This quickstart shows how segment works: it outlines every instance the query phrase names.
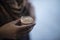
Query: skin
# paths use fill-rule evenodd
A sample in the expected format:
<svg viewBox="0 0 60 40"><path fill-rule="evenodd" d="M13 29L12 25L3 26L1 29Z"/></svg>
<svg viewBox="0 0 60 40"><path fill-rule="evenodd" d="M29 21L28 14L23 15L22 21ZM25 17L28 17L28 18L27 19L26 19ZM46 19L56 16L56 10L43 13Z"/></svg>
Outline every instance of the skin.
<svg viewBox="0 0 60 40"><path fill-rule="evenodd" d="M16 37L16 36L20 35L18 36L22 36L30 32L34 26L35 24L35 19L34 10L32 9L34 9L30 3L29 4L27 0L24 0L22 4L25 8L26 7L27 10L28 8L30 15L34 20L32 23L33 24L29 24L23 25L23 24L19 26L15 24L20 21L20 18L16 16L16 19L3 25L4 26L0 27L0 37L3 38L15 39ZM13 2L9 2L12 0L2 0L5 1L7 4L8 2L8 4L13 12L18 13L21 11L16 11L21 8L21 6L17 4L19 3L15 1L17 0L13 0L11 1ZM4 12L8 14L6 11ZM15 11L15 9L16 9L16 10Z"/></svg>

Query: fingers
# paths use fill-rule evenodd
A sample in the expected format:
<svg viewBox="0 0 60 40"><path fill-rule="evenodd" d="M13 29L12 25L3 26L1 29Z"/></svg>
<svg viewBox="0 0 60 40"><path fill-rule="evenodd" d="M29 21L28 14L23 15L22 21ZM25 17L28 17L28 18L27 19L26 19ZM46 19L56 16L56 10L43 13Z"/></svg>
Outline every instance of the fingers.
<svg viewBox="0 0 60 40"><path fill-rule="evenodd" d="M26 26L22 25L24 26L20 28L18 28L18 32L16 33L22 34L29 33L33 28L35 24L31 24L29 25L24 25Z"/></svg>
<svg viewBox="0 0 60 40"><path fill-rule="evenodd" d="M15 25L20 19L21 18L14 20L6 24L14 24Z"/></svg>
<svg viewBox="0 0 60 40"><path fill-rule="evenodd" d="M22 28L31 27L35 25L36 24L30 24L26 25L16 26L18 28Z"/></svg>

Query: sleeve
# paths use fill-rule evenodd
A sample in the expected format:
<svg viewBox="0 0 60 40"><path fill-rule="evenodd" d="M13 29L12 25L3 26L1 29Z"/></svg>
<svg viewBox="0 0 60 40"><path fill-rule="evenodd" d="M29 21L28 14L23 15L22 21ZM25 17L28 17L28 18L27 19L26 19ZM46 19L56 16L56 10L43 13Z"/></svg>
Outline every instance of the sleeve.
<svg viewBox="0 0 60 40"><path fill-rule="evenodd" d="M11 18L4 8L1 4L0 2L0 27L6 23L12 20Z"/></svg>

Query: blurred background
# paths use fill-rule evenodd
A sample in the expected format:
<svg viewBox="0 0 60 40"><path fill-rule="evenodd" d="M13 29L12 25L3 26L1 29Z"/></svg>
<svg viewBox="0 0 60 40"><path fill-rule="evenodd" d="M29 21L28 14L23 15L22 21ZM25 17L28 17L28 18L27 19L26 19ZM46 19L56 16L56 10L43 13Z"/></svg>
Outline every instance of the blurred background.
<svg viewBox="0 0 60 40"><path fill-rule="evenodd" d="M60 0L30 0L30 1L34 7L35 9L36 20L36 24L32 31L30 33L30 40L60 40Z"/></svg>

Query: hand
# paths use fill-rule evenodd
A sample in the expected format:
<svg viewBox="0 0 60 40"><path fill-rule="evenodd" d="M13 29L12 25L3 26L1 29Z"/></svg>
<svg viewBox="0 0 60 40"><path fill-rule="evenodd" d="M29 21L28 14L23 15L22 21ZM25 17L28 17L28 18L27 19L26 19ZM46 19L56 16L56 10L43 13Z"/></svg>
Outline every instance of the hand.
<svg viewBox="0 0 60 40"><path fill-rule="evenodd" d="M14 25L19 21L17 20L10 22L4 25L0 28L0 33L1 37L8 38L15 38L17 34L18 35L23 35L31 31L33 27L35 24L35 23L30 24L26 25L23 25L23 24L19 26L18 25Z"/></svg>

